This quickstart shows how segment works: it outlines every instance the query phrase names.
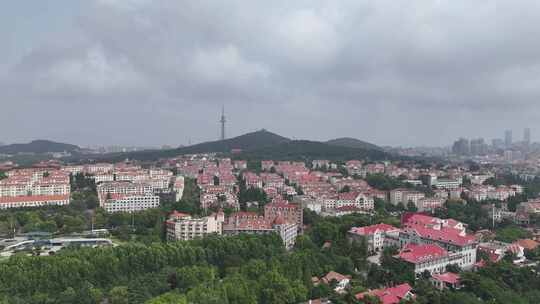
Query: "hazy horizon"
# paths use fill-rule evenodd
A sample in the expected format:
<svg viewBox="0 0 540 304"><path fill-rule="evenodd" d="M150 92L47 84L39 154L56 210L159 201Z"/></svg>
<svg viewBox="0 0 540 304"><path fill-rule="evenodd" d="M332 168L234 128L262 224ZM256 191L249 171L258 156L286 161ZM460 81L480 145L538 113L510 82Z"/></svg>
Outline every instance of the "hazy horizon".
<svg viewBox="0 0 540 304"><path fill-rule="evenodd" d="M122 0L57 1L49 2L22 0L3 3L0 12L0 37L4 47L0 49L0 143L22 143L37 139L45 139L85 146L102 145L144 146L179 145L217 140L220 134L219 117L224 104L227 118L227 137L233 137L264 128L279 135L295 139L326 140L341 137L352 137L382 146L450 146L458 137L494 139L503 138L505 129L512 129L514 141L521 141L524 127L531 128L532 140L536 142L540 115L540 42L540 2L524 1L457 2L453 1L365 1L229 2Z"/></svg>

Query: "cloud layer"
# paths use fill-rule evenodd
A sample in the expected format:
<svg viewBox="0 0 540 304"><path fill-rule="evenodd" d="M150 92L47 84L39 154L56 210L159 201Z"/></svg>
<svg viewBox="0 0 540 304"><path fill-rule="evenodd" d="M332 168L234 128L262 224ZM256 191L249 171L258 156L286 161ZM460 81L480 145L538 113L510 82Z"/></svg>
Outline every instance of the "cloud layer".
<svg viewBox="0 0 540 304"><path fill-rule="evenodd" d="M68 3L49 4L46 17L35 11L29 12L22 6L4 7L4 16L29 17L26 24L9 23L13 28L0 33L8 45L8 53L0 53L0 89L2 141L13 142L43 137L83 144L178 144L215 139L219 134L218 117L223 104L229 117L229 136L264 128L295 138L324 139L351 135L383 145L449 144L457 136L500 136L504 129L513 128L517 134L524 126L540 131L540 47L540 4L536 1L337 1L203 1L95 0L60 11ZM56 27L43 26L56 17Z"/></svg>

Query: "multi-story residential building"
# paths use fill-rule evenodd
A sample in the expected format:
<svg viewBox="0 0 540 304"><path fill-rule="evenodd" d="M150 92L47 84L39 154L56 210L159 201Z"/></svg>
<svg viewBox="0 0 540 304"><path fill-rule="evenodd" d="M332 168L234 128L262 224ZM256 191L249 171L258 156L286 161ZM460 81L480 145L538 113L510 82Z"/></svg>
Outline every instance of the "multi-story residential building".
<svg viewBox="0 0 540 304"><path fill-rule="evenodd" d="M97 191L99 195L108 194L106 193L115 194L150 194L154 192L152 186L146 183L139 182L123 181L115 181L113 182L106 182L102 183L97 186Z"/></svg>
<svg viewBox="0 0 540 304"><path fill-rule="evenodd" d="M270 203L266 204L264 210L264 217L273 220L279 216L283 217L285 222L289 222L296 223L299 232L303 232L303 211L301 207L296 204L289 203L283 200L275 200Z"/></svg>
<svg viewBox="0 0 540 304"><path fill-rule="evenodd" d="M263 181L259 176L254 173L250 172L247 172L243 174L243 177L245 181L247 189L248 188L252 187L255 188L263 188Z"/></svg>
<svg viewBox="0 0 540 304"><path fill-rule="evenodd" d="M483 185L484 182L489 179L494 177L494 174L476 174L470 176L470 180L473 185Z"/></svg>
<svg viewBox="0 0 540 304"><path fill-rule="evenodd" d="M56 169L44 168L36 169L19 169L6 172L8 177L0 181L0 198L2 198L2 208L28 207L32 207L50 205L64 205L69 204L70 199L70 181L68 172Z"/></svg>
<svg viewBox="0 0 540 304"><path fill-rule="evenodd" d="M110 182L114 181L114 174L112 173L95 173L97 174L90 175L89 178L93 179L96 184L102 183L103 182Z"/></svg>
<svg viewBox="0 0 540 304"><path fill-rule="evenodd" d="M419 200L418 199L416 206L419 212L434 211L435 209L443 207L445 200L445 199L434 197L430 197L428 198L426 197Z"/></svg>
<svg viewBox="0 0 540 304"><path fill-rule="evenodd" d="M100 207L104 208L107 212L111 213L120 212L125 212L129 213L159 207L160 203L159 196L151 194L112 194L108 193L100 196Z"/></svg>
<svg viewBox="0 0 540 304"><path fill-rule="evenodd" d="M404 247L409 244L435 244L452 253L455 263L463 269L471 269L476 261L476 253L478 244L474 236L466 233L466 228L463 223L450 219L441 219L417 213L407 213L402 216L402 228L400 232L400 246Z"/></svg>
<svg viewBox="0 0 540 304"><path fill-rule="evenodd" d="M516 222L520 224L529 224L532 216L539 216L540 214L540 200L536 199L535 200L531 200L519 204L516 209Z"/></svg>
<svg viewBox="0 0 540 304"><path fill-rule="evenodd" d="M366 193L361 193L357 196L355 200L359 209L366 211L370 211L374 209L374 200L373 196L367 195L368 192L364 192Z"/></svg>
<svg viewBox="0 0 540 304"><path fill-rule="evenodd" d="M421 276L426 271L432 275L446 272L446 266L454 264L458 264L461 259L460 254L452 254L443 248L436 244L423 244L419 245L415 244L408 244L394 257L411 264L414 266L414 273L417 278Z"/></svg>
<svg viewBox="0 0 540 304"><path fill-rule="evenodd" d="M113 164L105 163L98 163L94 164L89 164L85 166L85 172L89 173L90 174L95 174L100 173L109 172L113 171L114 167L114 165Z"/></svg>
<svg viewBox="0 0 540 304"><path fill-rule="evenodd" d="M273 187L277 189L278 189L282 188L285 184L285 182L284 178L283 178L277 174L273 173L261 173L260 176L262 180L265 187Z"/></svg>
<svg viewBox="0 0 540 304"><path fill-rule="evenodd" d="M445 190L456 189L462 186L462 178L460 177L454 179L446 178L439 178L437 175L433 174L429 174L428 184L430 187L434 187L440 189L447 189Z"/></svg>
<svg viewBox="0 0 540 304"><path fill-rule="evenodd" d="M481 185L479 186L473 186L467 194L468 197L477 201L483 201L488 199L499 200L503 201L508 199L510 197L516 195L516 191L513 188L504 186L495 187L486 185Z"/></svg>
<svg viewBox="0 0 540 304"><path fill-rule="evenodd" d="M223 208L233 208L235 211L240 209L238 198L234 192L226 187L217 186L213 187L204 187L200 195L200 199L201 207L205 210L212 207Z"/></svg>
<svg viewBox="0 0 540 304"><path fill-rule="evenodd" d="M360 210L365 211L374 210L374 201L373 197L367 196L366 194L357 192L348 192L346 193L339 193L337 199L333 205L333 209L350 206L358 208ZM328 204L326 211L331 211Z"/></svg>
<svg viewBox="0 0 540 304"><path fill-rule="evenodd" d="M360 227L353 227L349 230L348 235L350 240L360 240L360 238L365 238L367 242L368 250L370 253L382 251L383 248L393 246L399 246L399 235L400 229L390 225L381 223L375 225Z"/></svg>
<svg viewBox="0 0 540 304"><path fill-rule="evenodd" d="M417 205L418 201L426 196L425 195L425 194L421 192L413 190L402 188L398 188L390 191L390 203L394 205L402 204L407 205L408 202L411 202Z"/></svg>
<svg viewBox="0 0 540 304"><path fill-rule="evenodd" d="M291 249L294 245L297 236L298 230L296 222L286 221L283 216L280 215L274 218L265 216L260 216L255 213L247 212L238 212L229 217L223 227L223 234L228 235L236 235L245 233L250 234L260 234L277 233L281 238L286 248Z"/></svg>
<svg viewBox="0 0 540 304"><path fill-rule="evenodd" d="M390 203L394 205L398 205L399 203L403 203L403 194L409 190L407 189L402 188L399 188L391 190L389 195L390 197Z"/></svg>
<svg viewBox="0 0 540 304"><path fill-rule="evenodd" d="M182 176L177 176L173 184L173 189L175 196L175 200L178 201L182 199L184 190L185 182L184 177Z"/></svg>
<svg viewBox="0 0 540 304"><path fill-rule="evenodd" d="M414 204L416 206L418 206L420 200L425 198L425 194L421 192L417 191L407 191L402 194L402 202L406 207L409 202L410 202Z"/></svg>
<svg viewBox="0 0 540 304"><path fill-rule="evenodd" d="M325 168L329 168L330 164L330 161L328 160L314 160L313 159L312 164L313 169Z"/></svg>
<svg viewBox="0 0 540 304"><path fill-rule="evenodd" d="M192 218L190 215L173 213L166 222L167 232L167 239L171 241L180 240L190 240L203 237L209 234L215 234L222 235L223 225L225 220L224 213L220 211L209 216L198 218Z"/></svg>

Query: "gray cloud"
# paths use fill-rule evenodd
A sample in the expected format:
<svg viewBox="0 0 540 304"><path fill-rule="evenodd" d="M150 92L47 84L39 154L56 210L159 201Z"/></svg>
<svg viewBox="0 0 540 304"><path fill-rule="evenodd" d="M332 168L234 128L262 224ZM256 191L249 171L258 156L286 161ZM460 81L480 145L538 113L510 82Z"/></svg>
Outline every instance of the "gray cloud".
<svg viewBox="0 0 540 304"><path fill-rule="evenodd" d="M96 0L72 9L62 25L49 32L36 22L14 39L15 26L9 36L0 31L0 38L8 37L10 56L0 62L0 97L2 109L0 128L5 129L3 141L18 141L44 137L77 143L176 144L215 139L219 134L217 121L221 106L226 105L230 136L262 128L295 138L326 139L341 136L352 136L382 144L396 145L447 144L457 136L499 136L505 128L519 129L528 126L539 132L540 58L540 3L533 1L338 1L250 1ZM13 50L39 36L37 42L18 56L13 56ZM21 7L13 7L9 15L23 14ZM48 10L60 9L51 3ZM24 126L12 127L23 122Z"/></svg>

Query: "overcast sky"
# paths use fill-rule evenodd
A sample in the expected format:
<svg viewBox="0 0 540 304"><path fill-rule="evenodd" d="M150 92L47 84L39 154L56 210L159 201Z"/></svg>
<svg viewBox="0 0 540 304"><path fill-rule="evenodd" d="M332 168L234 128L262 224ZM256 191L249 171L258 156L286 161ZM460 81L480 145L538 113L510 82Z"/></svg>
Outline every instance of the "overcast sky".
<svg viewBox="0 0 540 304"><path fill-rule="evenodd" d="M0 13L0 141L10 143L42 138L84 145L104 144L139 145L185 144L217 139L220 133L218 122L222 105L226 108L228 138L263 128L291 138L321 140L345 136L355 137L381 145L448 145L457 137L502 137L505 128L513 129L515 139L520 139L526 126L532 128L532 140L540 140L540 1L486 1L482 0L414 1L387 0L297 1L62 0L1 1Z"/></svg>

